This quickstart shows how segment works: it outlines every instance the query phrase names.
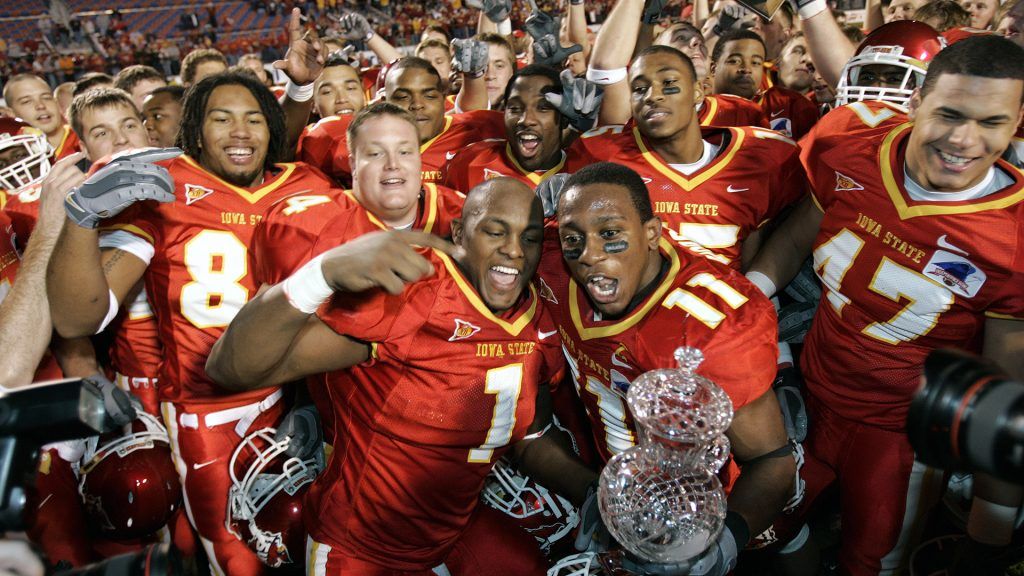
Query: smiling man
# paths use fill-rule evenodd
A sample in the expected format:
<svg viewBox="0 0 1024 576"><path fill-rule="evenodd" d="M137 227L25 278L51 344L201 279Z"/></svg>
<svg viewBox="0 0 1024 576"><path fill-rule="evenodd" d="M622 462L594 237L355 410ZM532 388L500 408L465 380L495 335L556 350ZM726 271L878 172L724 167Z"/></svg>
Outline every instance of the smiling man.
<svg viewBox="0 0 1024 576"><path fill-rule="evenodd" d="M700 349L705 359L697 371L720 386L730 397L736 414L727 433L731 443L733 460L720 475L729 497L725 531L706 559L717 568L691 573L725 575L749 540L767 528L791 493L796 468L775 395L771 388L777 357L775 316L767 299L735 271L672 244L664 234L641 177L629 168L606 162L588 166L568 178L557 209L557 237L549 226L545 254L538 274L549 297L543 300L556 317L572 379L588 414L596 442L603 461L635 445L638 431L624 400L631 382L649 370L677 367L673 352L682 345ZM690 573L681 570L639 572L643 574Z"/></svg>
<svg viewBox="0 0 1024 576"><path fill-rule="evenodd" d="M833 110L804 140L802 158L811 178L813 196L796 208L753 262L750 274L768 294L786 283L813 248L814 266L826 290L804 343L802 365L810 426L803 476L807 482L807 506L827 486L838 480L843 513L842 570L854 574L873 574L898 569L906 562L917 520L928 511L927 495L940 477L916 462L904 430L907 409L917 388L924 358L932 349L952 347L985 354L1015 378L1024 377L1021 353L1024 337L1024 247L1019 231L1024 212L1024 174L1001 159L1024 112L1024 50L997 36L978 36L961 41L935 55L923 84L910 99L909 123L890 122L899 112L856 104ZM1008 544L1020 491L1006 487L986 491L978 482L967 533L987 546ZM1008 515L1008 524L992 520Z"/></svg>
<svg viewBox="0 0 1024 576"><path fill-rule="evenodd" d="M117 160L111 167L116 178L98 180L88 193L75 188L67 203L68 220L48 272L48 292L58 332L66 336L86 336L101 330L140 279L144 281L165 353L157 390L186 499L189 518L202 540L213 574L260 574L266 569L255 553L225 528L230 479L228 458L246 430L275 425L286 411L280 390L270 389L244 394L225 394L205 373L204 364L212 344L257 287L249 268L249 245L255 226L275 200L301 191L329 189L329 181L303 165L275 163L284 153L284 114L271 93L251 75L226 73L209 76L194 85L184 103L182 127L178 141L185 155L163 152L143 154L140 161ZM129 197L162 200L136 203L120 215L124 202L96 211L96 199L124 192L111 181L136 187ZM106 233L99 234L101 220Z"/></svg>
<svg viewBox="0 0 1024 576"><path fill-rule="evenodd" d="M458 190L468 190L482 181L503 176L513 177L534 188L548 177L561 171L565 164L565 154L562 148L562 130L568 123L555 106L544 97L548 93L561 93L562 87L558 72L546 66L530 65L517 73L509 83L503 99L506 103L504 112L505 128L505 140L492 139L470 145L450 160L443 171L445 185Z"/></svg>
<svg viewBox="0 0 1024 576"><path fill-rule="evenodd" d="M78 139L66 124L54 96L45 80L33 74L19 74L11 77L6 83L3 93L4 98L17 117L46 134L49 143L54 151L53 160L58 160L79 150Z"/></svg>
<svg viewBox="0 0 1024 576"><path fill-rule="evenodd" d="M374 232L340 245L331 235L320 240L322 254L253 300L234 321L212 353L207 368L233 390L269 386L324 372L330 389L329 418L336 423L334 455L307 495L310 537L308 573L376 575L449 573L455 576L525 576L545 574L546 564L531 536L513 526L496 535L481 538L509 520L479 501L484 481L494 462L512 447L524 466L543 461L545 470L562 472L544 480L579 504L596 475L575 462L544 433L549 422L546 381L562 366L556 329L530 281L541 257L543 217L540 203L528 186L507 177L487 181L469 191L461 218L451 223L454 246L420 231Z"/></svg>
<svg viewBox="0 0 1024 576"><path fill-rule="evenodd" d="M701 128L695 106L704 99L703 90L696 80L692 63L682 52L667 46L653 46L640 52L629 71L633 125L600 127L584 134L570 147L567 173L575 172L590 164L606 160L626 165L640 174L649 188L654 211L675 241L718 261L740 269L743 255L751 257L758 245L746 241L768 220L804 194L806 183L795 143L779 133L760 128Z"/></svg>

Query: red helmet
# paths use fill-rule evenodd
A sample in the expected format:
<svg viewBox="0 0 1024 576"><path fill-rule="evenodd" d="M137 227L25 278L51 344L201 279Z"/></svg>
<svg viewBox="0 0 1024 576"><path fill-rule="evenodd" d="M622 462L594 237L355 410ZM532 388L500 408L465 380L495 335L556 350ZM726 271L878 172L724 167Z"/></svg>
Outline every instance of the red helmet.
<svg viewBox="0 0 1024 576"><path fill-rule="evenodd" d="M482 495L485 503L509 516L517 519L519 525L536 538L542 551L547 555L554 544L563 538L570 535L579 522L579 516L576 508L567 500L545 488L529 477L520 472L504 459L500 459L495 464L491 472L486 479Z"/></svg>
<svg viewBox="0 0 1024 576"><path fill-rule="evenodd" d="M264 428L246 436L233 453L229 466L232 482L229 494L229 513L226 519L226 527L253 550L267 566L277 568L288 564L301 568L306 544L306 533L302 521L302 506L305 487L312 482L323 468L322 454L306 459L286 456L289 439L275 440L275 428Z"/></svg>
<svg viewBox="0 0 1024 576"><path fill-rule="evenodd" d="M0 117L0 188L13 192L42 180L50 170L49 157L52 151L45 134L37 129L18 119L9 117Z"/></svg>
<svg viewBox="0 0 1024 576"><path fill-rule="evenodd" d="M87 440L81 461L79 490L86 510L92 521L106 537L116 540L129 540L152 534L164 526L180 505L182 493L179 479L173 464L166 430L154 416L140 411L138 419L127 426L124 433L114 438L94 437Z"/></svg>
<svg viewBox="0 0 1024 576"><path fill-rule="evenodd" d="M906 107L914 88L922 85L927 71L928 62L946 45L945 39L929 25L920 22L903 20L891 22L876 29L861 42L855 54L843 69L837 88L836 105L868 100L880 100ZM864 66L892 65L902 69L902 78L898 87L865 85L861 75Z"/></svg>

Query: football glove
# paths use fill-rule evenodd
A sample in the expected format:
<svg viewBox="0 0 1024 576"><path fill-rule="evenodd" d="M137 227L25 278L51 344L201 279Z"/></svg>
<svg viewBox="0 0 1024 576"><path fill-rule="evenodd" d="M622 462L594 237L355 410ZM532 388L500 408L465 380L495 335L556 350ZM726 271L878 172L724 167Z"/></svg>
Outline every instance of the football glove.
<svg viewBox="0 0 1024 576"><path fill-rule="evenodd" d="M566 69L561 72L560 77L562 85L562 93L548 92L544 94L545 99L558 108L559 112L565 117L572 128L581 133L590 130L596 122L599 113L603 95L603 88L595 83L589 81L585 78L576 78L571 71Z"/></svg>
<svg viewBox="0 0 1024 576"><path fill-rule="evenodd" d="M65 209L69 218L83 228L95 229L101 220L115 216L133 203L144 200L154 200L165 203L175 201L173 178L165 167L153 163L179 156L183 151L178 148L152 148L116 157L89 177L83 184L71 190L65 199Z"/></svg>
<svg viewBox="0 0 1024 576"><path fill-rule="evenodd" d="M806 408L801 391L803 382L798 368L790 366L779 370L773 383L773 388L775 392L781 409L788 438L798 443L803 442L807 435L808 419Z"/></svg>
<svg viewBox="0 0 1024 576"><path fill-rule="evenodd" d="M473 39L453 39L451 45L453 54L452 61L452 69L475 78L481 76L486 72L489 61L489 49L487 43Z"/></svg>
<svg viewBox="0 0 1024 576"><path fill-rule="evenodd" d="M341 34L347 41L367 41L371 39L374 33L370 24L366 17L353 11L343 15L339 20L341 30Z"/></svg>
<svg viewBox="0 0 1024 576"><path fill-rule="evenodd" d="M556 216L558 203L566 182L570 176L569 174L553 174L539 184L536 189L537 196L541 199L545 218Z"/></svg>
<svg viewBox="0 0 1024 576"><path fill-rule="evenodd" d="M660 20L661 14L668 0L646 0L642 16L642 20L645 24L652 25L656 24Z"/></svg>
<svg viewBox="0 0 1024 576"><path fill-rule="evenodd" d="M586 498L580 509L579 515L580 519L574 544L577 551L582 552L602 552L607 551L612 541L611 535L604 523L600 513L598 502L598 482L596 479L589 487Z"/></svg>
<svg viewBox="0 0 1024 576"><path fill-rule="evenodd" d="M495 23L499 23L509 18L512 6L510 0L466 0L465 4L470 7L480 9L488 19Z"/></svg>
<svg viewBox="0 0 1024 576"><path fill-rule="evenodd" d="M288 456L295 457L305 460L316 456L323 451L323 431L318 412L313 404L302 404L294 407L288 412L277 427L274 439L280 441L287 438L289 442L286 452Z"/></svg>
<svg viewBox="0 0 1024 576"><path fill-rule="evenodd" d="M135 420L143 409L139 400L132 394L119 388L102 374L98 373L83 379L83 385L91 388L97 395L103 399L104 411L104 429L111 430L125 425Z"/></svg>

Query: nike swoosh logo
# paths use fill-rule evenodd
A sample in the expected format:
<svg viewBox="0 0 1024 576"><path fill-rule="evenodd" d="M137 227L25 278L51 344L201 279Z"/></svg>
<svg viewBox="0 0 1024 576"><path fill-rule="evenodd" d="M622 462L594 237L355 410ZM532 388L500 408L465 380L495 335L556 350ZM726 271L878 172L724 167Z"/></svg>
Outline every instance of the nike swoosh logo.
<svg viewBox="0 0 1024 576"><path fill-rule="evenodd" d="M218 459L214 459L214 460L199 464L200 463L194 463L193 466L193 470L199 470L214 463L218 461Z"/></svg>
<svg viewBox="0 0 1024 576"><path fill-rule="evenodd" d="M948 235L944 234L938 238L937 243L938 246L956 252L965 256L969 255L968 252L950 243L946 239Z"/></svg>
<svg viewBox="0 0 1024 576"><path fill-rule="evenodd" d="M748 188L736 188L731 185L728 185L726 191L729 193L735 193L747 191L750 189Z"/></svg>
<svg viewBox="0 0 1024 576"><path fill-rule="evenodd" d="M627 369L633 370L632 366L622 361L617 358L617 352L611 356L611 361L613 365Z"/></svg>
<svg viewBox="0 0 1024 576"><path fill-rule="evenodd" d="M447 152L445 155L447 160L450 160L454 158L456 154L455 152Z"/></svg>
<svg viewBox="0 0 1024 576"><path fill-rule="evenodd" d="M538 338L539 340L543 340L557 333L557 330L548 332L543 332L545 331L538 330Z"/></svg>
<svg viewBox="0 0 1024 576"><path fill-rule="evenodd" d="M785 110L781 110L779 111L774 111L770 113L770 117L773 118L775 118L782 114L784 111Z"/></svg>

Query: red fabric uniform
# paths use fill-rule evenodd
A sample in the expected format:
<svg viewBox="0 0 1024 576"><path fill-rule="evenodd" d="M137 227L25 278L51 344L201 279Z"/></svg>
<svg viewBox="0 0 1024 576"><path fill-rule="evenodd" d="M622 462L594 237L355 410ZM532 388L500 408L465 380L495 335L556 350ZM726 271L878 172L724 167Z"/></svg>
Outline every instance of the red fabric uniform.
<svg viewBox="0 0 1024 576"><path fill-rule="evenodd" d="M81 143L77 135L69 125L64 125L64 134L60 144L55 147L52 157L54 162L81 150Z"/></svg>
<svg viewBox="0 0 1024 576"><path fill-rule="evenodd" d="M119 314L107 329L113 332L114 338L109 350L111 367L114 371L113 380L119 387L134 394L139 397L146 411L160 417L158 385L163 353L157 325L144 288L140 285L138 294L133 296L132 302L126 302Z"/></svg>
<svg viewBox="0 0 1024 576"><path fill-rule="evenodd" d="M427 183L440 183L442 179L442 169L455 153L472 143L490 138L499 138L504 136L503 116L501 112L483 110L444 116L444 125L440 133L420 147L422 166L422 182ZM349 153L345 131L352 120L352 116L329 117L306 129L299 143L298 154L299 159L321 169L342 185L351 184L351 169L348 158Z"/></svg>
<svg viewBox="0 0 1024 576"><path fill-rule="evenodd" d="M498 317L489 310L454 262L439 252L429 251L424 253L435 267L434 275L408 286L400 296L390 296L380 291L336 296L319 311L320 318L336 331L374 344L374 357L366 363L328 376L337 423L333 456L309 491L304 509L312 540L330 546L331 554L352 566L383 563L392 571L369 570L364 573L383 574L429 570L446 560L472 519L486 475L510 445L522 439L534 419L537 389L560 368L561 361L555 329L532 286L515 307ZM488 574L543 574L546 566L533 539L527 536L523 548L508 560L517 566L496 563Z"/></svg>
<svg viewBox="0 0 1024 576"><path fill-rule="evenodd" d="M251 267L257 284L273 285L283 281L302 265L321 253L364 234L388 228L359 203L351 191L331 190L323 194L290 196L275 203L258 226L253 238ZM451 234L451 221L460 216L464 197L453 190L431 184L424 184L421 196L421 205L412 228L446 237ZM323 375L307 378L307 387L321 416L325 440L332 441L334 425L325 379ZM329 237L329 241L318 242Z"/></svg>
<svg viewBox="0 0 1024 576"><path fill-rule="evenodd" d="M300 136L297 147L296 159L316 167L332 178L338 184L342 186L351 186L351 168L349 162L349 154L346 131L353 118L352 115L326 117L314 124L305 128Z"/></svg>
<svg viewBox="0 0 1024 576"><path fill-rule="evenodd" d="M165 204L143 203L135 205L107 227L112 231L100 244L142 254L148 249L151 258L143 280L154 311L165 351L159 386L164 418L184 490L187 512L201 537L215 574L258 574L265 570L255 554L225 528L227 497L230 482L228 463L233 450L249 428L274 425L285 411L280 390L261 390L240 394L226 394L206 376L205 364L210 348L257 287L248 266L248 249L254 229L266 210L280 197L330 188L330 183L321 173L302 164L282 164L258 187L241 189L208 172L187 156L161 162L174 178L177 201Z"/></svg>
<svg viewBox="0 0 1024 576"><path fill-rule="evenodd" d="M668 238L661 239L661 252L669 268L655 290L631 312L618 320L597 320L585 290L572 279L561 256L556 229L550 223L539 273L541 294L546 306L553 312L576 389L586 408L599 450L604 460L636 444L636 429L625 400L630 383L643 373L653 369L677 367L673 352L682 345L699 348L706 358L697 371L726 390L736 410L757 399L770 388L776 372L777 348L776 317L768 300L739 273L674 245ZM734 464L723 470L723 484L730 488L739 470Z"/></svg>
<svg viewBox="0 0 1024 576"><path fill-rule="evenodd" d="M491 138L503 138L505 134L503 113L498 111L480 110L445 116L444 125L440 133L426 143L421 144L422 172L423 182L441 183L442 178L442 168L452 159L456 153L472 143Z"/></svg>
<svg viewBox="0 0 1024 576"><path fill-rule="evenodd" d="M759 105L750 100L736 96L724 95L706 95L698 114L699 122L702 127L712 126L717 127L731 127L754 126L765 128L769 127L765 113Z"/></svg>
<svg viewBox="0 0 1024 576"><path fill-rule="evenodd" d="M472 144L454 156L443 169L442 181L445 185L460 191L467 192L476 185L487 180L500 177L513 177L533 189L549 176L563 171L566 161L564 152L560 162L549 170L543 171L530 171L523 168L515 158L506 140L502 139L494 139Z"/></svg>
<svg viewBox="0 0 1024 576"><path fill-rule="evenodd" d="M756 101L761 107L764 115L768 120L770 128L795 139L800 139L814 126L819 117L818 110L814 103L798 92L785 88L780 85L775 85L759 95Z"/></svg>
<svg viewBox="0 0 1024 576"><path fill-rule="evenodd" d="M977 200L934 203L912 200L904 188L904 161L912 125L895 109L879 102L862 102L839 108L826 115L806 138L802 158L810 176L816 203L825 214L814 247L814 265L824 287L824 295L804 344L803 365L811 426L803 475L807 480L809 497L836 478L841 479L844 539L840 558L846 570L860 575L897 567L906 558L900 544L914 523L925 487L912 465L913 454L903 430L906 414L928 351L949 346L979 352L986 317L1024 319L1024 242L1020 224L1024 216L1024 174L1001 160L995 166L1013 178L1013 185Z"/></svg>
<svg viewBox="0 0 1024 576"><path fill-rule="evenodd" d="M798 155L798 149L793 141L772 131L758 128L703 128L703 139L722 147L710 164L688 177L672 168L655 152L636 126L603 126L584 134L570 149L566 172L572 173L594 162L610 161L630 167L641 175L647 185L654 210L674 240L684 246L715 260L739 268L742 241L782 209L805 193L806 179Z"/></svg>
<svg viewBox="0 0 1024 576"><path fill-rule="evenodd" d="M26 248L28 240L38 220L41 191L41 182L37 182L19 189L16 193L4 192L0 205L10 220L13 228L18 248L22 251Z"/></svg>

